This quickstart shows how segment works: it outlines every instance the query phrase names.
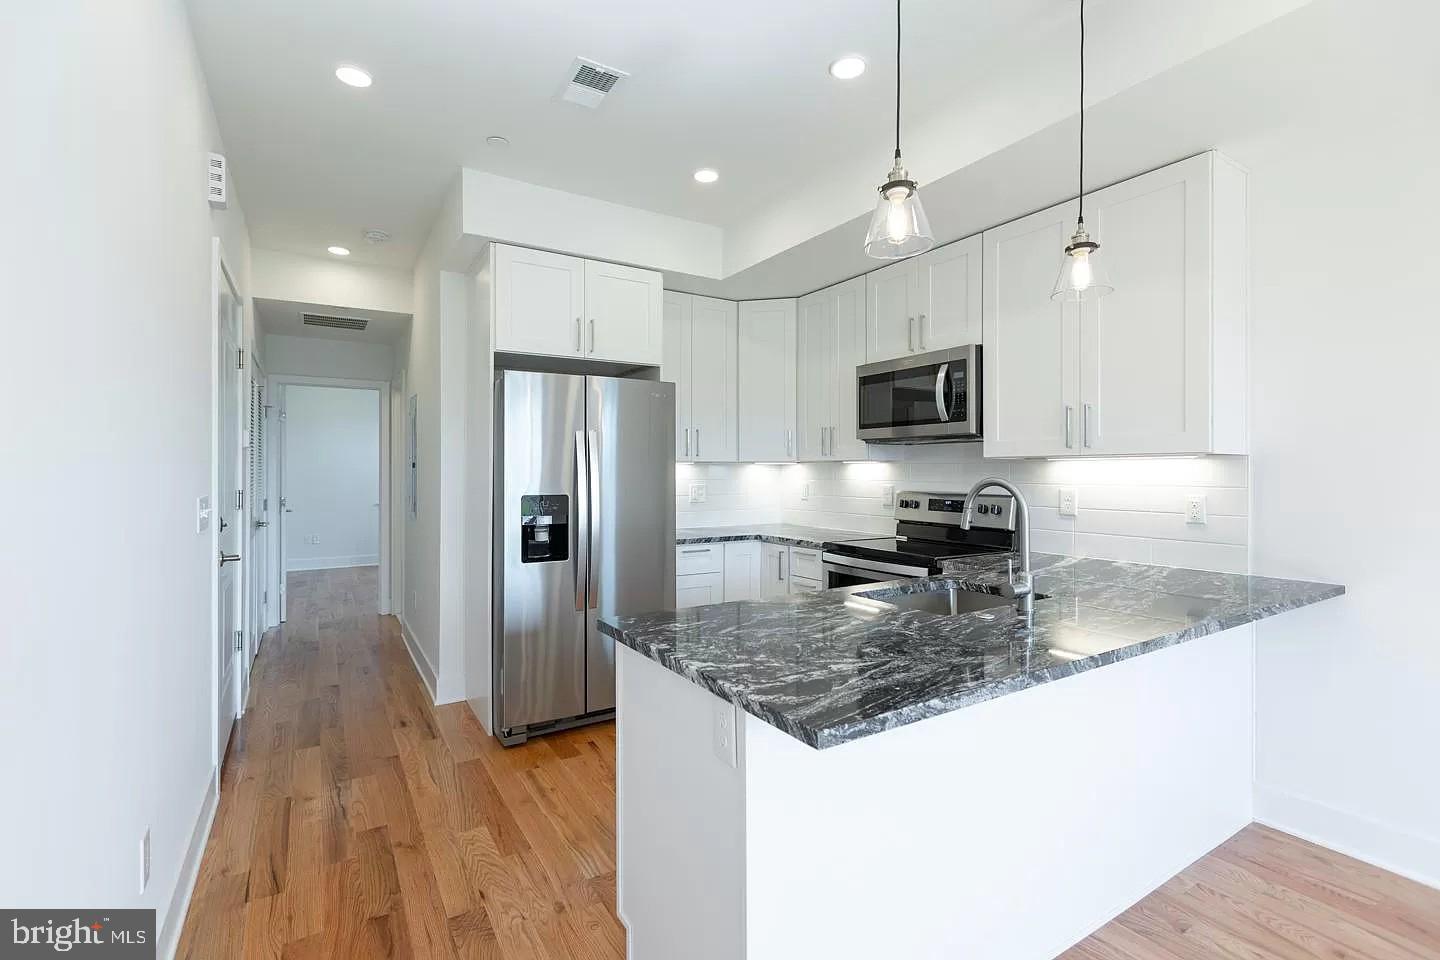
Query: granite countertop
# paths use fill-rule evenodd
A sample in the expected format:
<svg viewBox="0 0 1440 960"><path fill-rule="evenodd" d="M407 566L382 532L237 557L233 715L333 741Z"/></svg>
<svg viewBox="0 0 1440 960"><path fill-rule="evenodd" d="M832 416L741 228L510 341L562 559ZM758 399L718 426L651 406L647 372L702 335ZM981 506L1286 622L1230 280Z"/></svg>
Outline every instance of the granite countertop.
<svg viewBox="0 0 1440 960"><path fill-rule="evenodd" d="M599 621L602 632L809 745L821 750L1344 594L1338 585L1038 554L1032 557L1038 594L1031 627L1009 605L955 616L899 609L884 602L900 594L951 588L992 594L1008 583L1014 554L998 553L946 562L943 576L796 595L762 602L734 602Z"/></svg>
<svg viewBox="0 0 1440 960"><path fill-rule="evenodd" d="M756 540L764 542L821 549L826 542L832 542L876 537L880 534L838 530L792 524L752 524L748 525L682 528L676 530L676 545Z"/></svg>

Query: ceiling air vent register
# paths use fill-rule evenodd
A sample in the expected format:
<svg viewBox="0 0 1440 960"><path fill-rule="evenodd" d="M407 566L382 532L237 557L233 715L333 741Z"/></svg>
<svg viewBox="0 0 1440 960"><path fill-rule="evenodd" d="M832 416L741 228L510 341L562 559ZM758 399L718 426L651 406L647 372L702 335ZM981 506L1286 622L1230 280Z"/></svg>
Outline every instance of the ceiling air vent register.
<svg viewBox="0 0 1440 960"><path fill-rule="evenodd" d="M366 329L369 321L363 318L342 317L304 313L302 317L302 324L313 326L347 330L362 331Z"/></svg>
<svg viewBox="0 0 1440 960"><path fill-rule="evenodd" d="M627 72L578 56L571 66L568 80L560 94L560 99L593 109L598 106L619 81L630 76Z"/></svg>

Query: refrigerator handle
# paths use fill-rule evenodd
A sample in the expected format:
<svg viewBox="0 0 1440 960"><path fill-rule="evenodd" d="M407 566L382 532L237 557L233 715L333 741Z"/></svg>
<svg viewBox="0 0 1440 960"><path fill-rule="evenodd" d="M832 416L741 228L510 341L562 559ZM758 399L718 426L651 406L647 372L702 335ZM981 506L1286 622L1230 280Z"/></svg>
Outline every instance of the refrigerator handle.
<svg viewBox="0 0 1440 960"><path fill-rule="evenodd" d="M600 452L597 432L591 429L588 433L588 451L589 473L588 495L590 500L589 515L590 546L589 551L589 605L592 610L598 608L599 576L595 568L599 564L594 558L601 553L602 544L600 534L602 526L600 519Z"/></svg>
<svg viewBox="0 0 1440 960"><path fill-rule="evenodd" d="M586 466L586 449L583 431L576 430L574 436L575 448L576 503L577 519L574 535L575 544L573 564L575 587L575 609L582 612L585 608L586 590L586 578L589 567L590 496Z"/></svg>

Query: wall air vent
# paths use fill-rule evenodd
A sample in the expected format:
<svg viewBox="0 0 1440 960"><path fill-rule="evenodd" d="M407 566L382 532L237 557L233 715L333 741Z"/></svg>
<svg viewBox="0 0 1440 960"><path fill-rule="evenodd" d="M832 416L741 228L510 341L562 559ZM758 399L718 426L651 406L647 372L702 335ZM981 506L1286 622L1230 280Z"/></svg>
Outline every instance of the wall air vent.
<svg viewBox="0 0 1440 960"><path fill-rule="evenodd" d="M560 94L560 99L595 109L620 80L628 77L629 73L578 56L571 66L568 80Z"/></svg>
<svg viewBox="0 0 1440 960"><path fill-rule="evenodd" d="M208 201L220 207L226 207L228 194L227 162L223 155L216 153L208 153Z"/></svg>
<svg viewBox="0 0 1440 960"><path fill-rule="evenodd" d="M363 318L341 317L304 313L302 317L302 323L306 325L356 331L362 331L366 329L369 321Z"/></svg>

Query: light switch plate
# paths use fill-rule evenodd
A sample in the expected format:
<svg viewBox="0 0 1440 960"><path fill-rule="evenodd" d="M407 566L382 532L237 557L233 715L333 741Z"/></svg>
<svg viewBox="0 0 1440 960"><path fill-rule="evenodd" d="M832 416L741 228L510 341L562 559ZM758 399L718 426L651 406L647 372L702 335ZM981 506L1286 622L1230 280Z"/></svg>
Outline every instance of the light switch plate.
<svg viewBox="0 0 1440 960"><path fill-rule="evenodd" d="M707 502L707 485L705 481L692 481L689 485L689 502L694 504Z"/></svg>
<svg viewBox="0 0 1440 960"><path fill-rule="evenodd" d="M1059 501L1058 514L1063 517L1073 517L1077 516L1078 500L1078 491L1074 488L1061 488L1059 492Z"/></svg>
<svg viewBox="0 0 1440 960"><path fill-rule="evenodd" d="M880 485L881 498L883 507L893 508L895 500L895 484L886 484Z"/></svg>
<svg viewBox="0 0 1440 960"><path fill-rule="evenodd" d="M713 708L713 747L716 757L733 769L737 766L736 729L736 707L727 701L716 698Z"/></svg>
<svg viewBox="0 0 1440 960"><path fill-rule="evenodd" d="M211 509L211 501L209 496L203 496L196 499L196 533L204 533L209 529L212 512Z"/></svg>
<svg viewBox="0 0 1440 960"><path fill-rule="evenodd" d="M799 498L802 501L809 501L811 486L809 480L803 481L800 487Z"/></svg>
<svg viewBox="0 0 1440 960"><path fill-rule="evenodd" d="M1187 498L1186 509L1186 524L1203 525L1208 523L1206 499L1204 496L1192 496Z"/></svg>

